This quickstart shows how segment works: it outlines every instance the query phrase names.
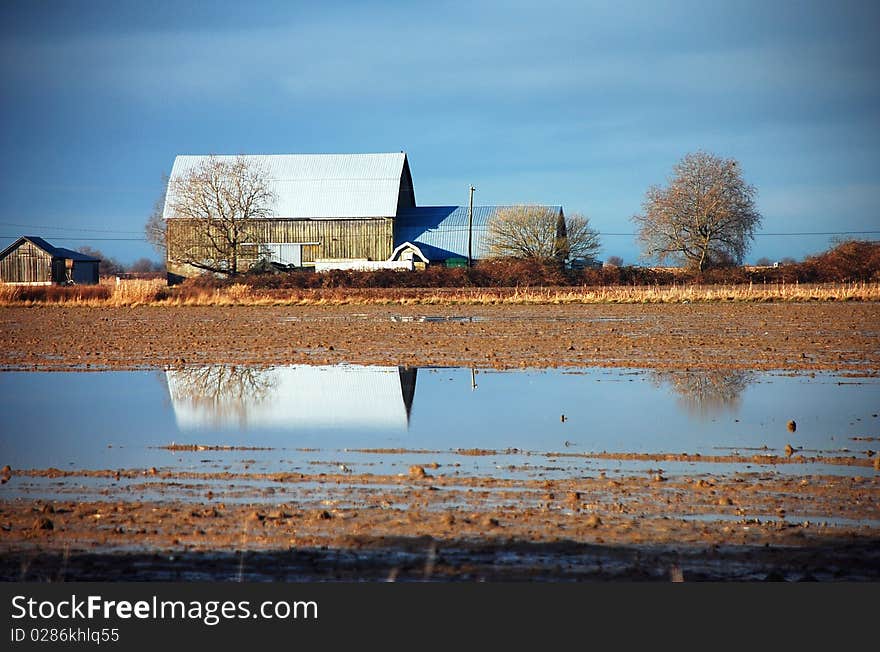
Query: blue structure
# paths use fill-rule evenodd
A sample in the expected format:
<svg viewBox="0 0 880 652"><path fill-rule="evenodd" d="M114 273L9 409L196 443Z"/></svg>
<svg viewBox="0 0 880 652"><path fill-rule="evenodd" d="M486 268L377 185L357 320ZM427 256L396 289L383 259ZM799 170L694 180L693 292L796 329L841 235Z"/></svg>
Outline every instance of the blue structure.
<svg viewBox="0 0 880 652"><path fill-rule="evenodd" d="M22 236L0 252L0 282L26 285L79 284L97 284L99 280L99 259L68 249L54 246L42 238L34 236Z"/></svg>
<svg viewBox="0 0 880 652"><path fill-rule="evenodd" d="M394 241L396 245L406 242L414 243L434 264L452 258L468 258L468 206L429 206L405 209L399 213L394 225ZM487 231L489 222L498 210L509 207L503 206L473 206L472 249L473 259L478 260L488 257ZM543 206L547 210L557 214L562 214L562 206Z"/></svg>

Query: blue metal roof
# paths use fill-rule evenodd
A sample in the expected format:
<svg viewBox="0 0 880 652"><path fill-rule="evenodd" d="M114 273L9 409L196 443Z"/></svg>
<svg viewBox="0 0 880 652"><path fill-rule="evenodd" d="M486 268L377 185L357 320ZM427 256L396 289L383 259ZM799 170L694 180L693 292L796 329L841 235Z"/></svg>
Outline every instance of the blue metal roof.
<svg viewBox="0 0 880 652"><path fill-rule="evenodd" d="M55 256L60 258L71 259L75 261L86 262L100 262L100 259L95 257L84 254L80 252L60 247L54 247Z"/></svg>
<svg viewBox="0 0 880 652"><path fill-rule="evenodd" d="M0 254L0 259L19 246L23 242L27 240L50 255L56 258L71 259L75 261L88 262L100 262L100 259L90 256L68 249L54 246L41 237L33 236L22 236L5 248Z"/></svg>
<svg viewBox="0 0 880 652"><path fill-rule="evenodd" d="M402 211L395 220L394 229L395 246L407 241L419 246L420 250L431 260L444 260L448 258L461 257L466 258L468 254L468 206L431 206L413 208ZM509 206L473 206L472 244L473 259L482 259L488 257L487 231L489 220L500 210ZM555 213L563 211L561 206L542 206Z"/></svg>

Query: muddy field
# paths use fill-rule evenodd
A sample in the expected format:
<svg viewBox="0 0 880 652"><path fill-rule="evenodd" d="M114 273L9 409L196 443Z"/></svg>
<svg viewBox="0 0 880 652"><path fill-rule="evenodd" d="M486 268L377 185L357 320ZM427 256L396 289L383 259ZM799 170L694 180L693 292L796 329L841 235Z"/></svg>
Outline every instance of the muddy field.
<svg viewBox="0 0 880 652"><path fill-rule="evenodd" d="M880 303L740 304L411 307L338 306L330 307L155 307L111 308L42 306L0 309L0 365L7 369L132 368L170 365L214 363L259 364L327 364L340 363L501 367L612 366L675 369L789 369L876 372L880 366Z"/></svg>
<svg viewBox="0 0 880 652"><path fill-rule="evenodd" d="M544 451L524 475L504 466L502 451L419 451L372 449L359 452L384 461L420 455L423 461L390 474L317 466L305 473L261 473L250 467L249 451L224 451L245 461L232 472L201 463L214 452L207 441L171 451L181 459L169 467L92 469L66 468L3 469L0 491L0 575L5 579L235 579L268 580L335 579L613 579L880 580L880 484L876 453L827 456L771 452L702 456L589 452L581 455L590 465L559 480L540 477L567 454ZM671 370L716 369L831 371L847 376L875 376L880 368L880 306L870 303L839 304L724 304L489 307L127 308L28 307L0 309L0 364L7 370L129 369L221 363L250 364L338 363L498 367L609 366ZM496 472L462 473L469 460L500 455ZM615 463L641 463L640 471L614 472ZM865 432L876 437L876 414Z"/></svg>
<svg viewBox="0 0 880 652"><path fill-rule="evenodd" d="M870 476L783 476L773 473L773 459L747 473L667 476L660 470L637 476L597 476L548 481L455 476L453 467L415 466L405 474L218 474L136 470L87 472L50 470L29 470L12 479L39 495L42 480L66 486L79 500L21 499L0 504L5 550L0 570L6 579L195 579L214 578L256 580L339 579L630 579L851 580L880 579L880 548L876 545L880 513L880 485ZM138 499L144 492L162 498Z"/></svg>

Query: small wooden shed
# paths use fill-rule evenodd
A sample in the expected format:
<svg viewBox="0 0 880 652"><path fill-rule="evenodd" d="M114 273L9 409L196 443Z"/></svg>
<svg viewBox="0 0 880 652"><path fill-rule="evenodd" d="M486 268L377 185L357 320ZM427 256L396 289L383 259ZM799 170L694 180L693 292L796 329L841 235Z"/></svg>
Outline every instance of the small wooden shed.
<svg viewBox="0 0 880 652"><path fill-rule="evenodd" d="M53 246L44 239L34 236L23 236L0 252L0 279L3 283L27 285L78 284L97 284L99 280L99 259L72 250Z"/></svg>

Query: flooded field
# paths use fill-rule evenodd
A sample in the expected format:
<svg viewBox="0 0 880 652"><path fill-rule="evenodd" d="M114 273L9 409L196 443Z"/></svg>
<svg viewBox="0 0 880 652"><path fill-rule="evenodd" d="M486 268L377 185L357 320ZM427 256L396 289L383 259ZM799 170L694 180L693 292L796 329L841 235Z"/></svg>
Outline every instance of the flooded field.
<svg viewBox="0 0 880 652"><path fill-rule="evenodd" d="M5 416L0 446L0 576L9 579L546 579L880 579L879 387L876 306L839 306L843 320L829 321L829 307L722 307L607 307L452 311L394 310L180 310L182 334L169 338L171 313L109 309L107 332L126 332L118 340L96 328L73 348L43 321L51 313L75 325L87 313L71 310L2 313L5 371L0 372L0 406ZM241 330L233 343L222 324L233 317ZM712 344L722 316L728 345ZM21 337L28 319L46 336ZM701 317L688 326L681 315Z"/></svg>
<svg viewBox="0 0 880 652"><path fill-rule="evenodd" d="M62 522L66 541L86 541L108 551L142 554L165 547L197 556L188 563L195 578L227 572L229 547L271 556L277 545L306 542L346 555L380 533L381 546L368 555L370 572L399 568L414 542L402 535L411 528L434 541L450 529L468 542L455 545L461 564L481 557L470 549L490 532L566 548L540 561L531 553L504 551L513 577L547 572L546 564L571 556L571 574L598 572L569 547L583 544L583 533L570 540L568 529L587 531L591 540L644 547L707 544L716 537L768 543L804 533L854 542L876 537L880 519L873 450L880 435L880 379L829 374L667 372L602 369L499 371L481 369L295 365L270 368L210 365L161 371L3 373L0 377L0 404L16 437L3 437L0 457L12 467L1 489L7 531L24 530L24 544L59 536ZM721 570L700 560L690 573L752 577L757 571L735 554ZM602 573L631 575L630 556L615 560L597 557ZM32 514L51 514L52 531L44 533ZM338 556L321 572L342 572ZM305 572L296 564L285 571L288 580ZM40 570L51 555L27 560ZM390 554L386 544L390 535L401 537ZM864 577L861 562L845 576ZM257 565L249 571L258 580L265 571ZM207 513L213 529L202 527Z"/></svg>
<svg viewBox="0 0 880 652"><path fill-rule="evenodd" d="M74 467L80 469L167 467L192 463L176 445L208 446L213 457L227 466L240 458L254 459L250 466L264 472L299 470L312 466L343 464L353 471L393 472L430 456L449 456L470 448L498 454L472 456L468 469L505 461L495 475L506 476L510 462L533 456L551 457L563 476L573 466L593 465L605 454L629 455L625 469L638 468L633 455L683 455L692 459L669 462L691 468L709 463L733 468L738 457L747 465L755 454L779 457L779 471L801 473L805 463L824 473L858 474L880 435L880 379L836 375L739 372L664 372L604 369L500 371L459 368L413 368L347 365L329 366L292 365L265 369L241 366L213 365L156 371L102 372L9 372L0 374L0 407L7 415L10 435L0 442L0 459L16 468ZM698 456L726 461L700 462Z"/></svg>

